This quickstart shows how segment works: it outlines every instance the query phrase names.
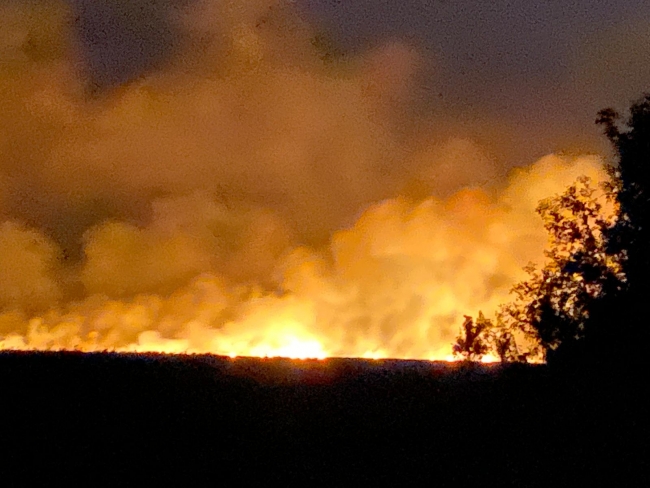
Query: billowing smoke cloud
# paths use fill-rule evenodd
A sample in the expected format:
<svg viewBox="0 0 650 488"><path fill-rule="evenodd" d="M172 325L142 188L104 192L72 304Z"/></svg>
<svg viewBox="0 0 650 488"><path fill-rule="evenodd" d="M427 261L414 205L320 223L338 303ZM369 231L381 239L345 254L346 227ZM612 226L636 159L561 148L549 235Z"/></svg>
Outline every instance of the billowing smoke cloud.
<svg viewBox="0 0 650 488"><path fill-rule="evenodd" d="M599 177L599 159L549 157L499 183L502 172L491 153L467 138L437 138L435 127L408 117L421 60L415 48L396 41L354 59L332 59L314 39L314 33L294 12L289 2L249 0L245 2L205 2L183 11L175 20L185 30L185 52L162 69L96 97L88 97L65 7L51 2L3 3L0 14L13 20L0 39L3 67L0 77L0 211L4 220L0 242L0 339L5 347L204 351L231 354L340 355L445 357L464 313L491 312L501 303L529 260L541 258L546 236L533 211L539 199L560 191L581 173Z"/></svg>
<svg viewBox="0 0 650 488"><path fill-rule="evenodd" d="M119 222L108 222L92 228L84 236L85 263L81 275L84 286L89 293L102 293L116 297L128 297L141 292L170 292L203 272L223 273L237 281L259 281L266 284L279 257L290 248L292 242L290 233L284 224L274 213L257 208L247 211L233 211L203 194L194 194L190 196L153 200L153 217L145 228Z"/></svg>
<svg viewBox="0 0 650 488"><path fill-rule="evenodd" d="M31 311L55 304L60 297L60 289L56 280L57 256L57 250L55 245L37 231L25 228L12 222L5 222L0 227L0 276L2 284L0 288L0 307L18 306L22 309Z"/></svg>

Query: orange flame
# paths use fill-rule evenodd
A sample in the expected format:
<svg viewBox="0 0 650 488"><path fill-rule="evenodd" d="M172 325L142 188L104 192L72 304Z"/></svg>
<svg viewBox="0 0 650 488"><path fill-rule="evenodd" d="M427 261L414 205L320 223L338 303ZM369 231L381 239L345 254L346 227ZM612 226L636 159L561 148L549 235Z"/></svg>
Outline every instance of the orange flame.
<svg viewBox="0 0 650 488"><path fill-rule="evenodd" d="M597 158L562 159L550 156L512 179L510 184L496 200L477 190L466 190L445 202L430 198L415 206L399 198L372 205L352 228L334 234L329 257L308 248L295 248L278 268L283 274L282 293L262 292L250 287L229 287L217 275L201 274L169 296L141 294L130 300L112 300L98 295L31 317L17 309L0 314L0 349L70 349L86 351L102 350L177 353L213 353L232 357L241 356L305 358L347 357L452 360L451 346L465 313L496 310L497 305L507 299L509 288L522 276L521 265L541 254L546 237L532 209L538 198L536 181L551 176L557 183L552 187L560 191L578 175L585 173L600 177ZM487 355L481 361L490 363L498 359Z"/></svg>
<svg viewBox="0 0 650 488"><path fill-rule="evenodd" d="M542 258L547 239L535 209L539 200L561 191L581 174L603 179L600 158L547 156L528 169L517 171L500 189L471 186L497 178L498 167L473 140L455 139L433 142L432 120L424 122L418 109L409 121L410 104L419 99L418 72L424 58L398 41L356 58L329 63L314 45L314 32L295 11L269 9L275 0L245 0L241 2L198 2L201 6L176 18L180 30L187 29L187 50L159 69L89 104L77 75L78 62L66 28L74 22L66 2L0 2L0 17L10 19L0 38L0 131L0 349L186 352L257 356L448 359L464 314L490 313L506 300L511 286L525 276L522 266ZM73 264L64 262L59 244L78 245L77 233L83 233L83 260ZM350 228L331 231L369 202L373 202ZM296 247L296 242L322 242L331 237L324 249ZM60 242L18 220L55 231ZM468 187L447 199L431 197L464 186ZM106 207L114 221L100 221Z"/></svg>

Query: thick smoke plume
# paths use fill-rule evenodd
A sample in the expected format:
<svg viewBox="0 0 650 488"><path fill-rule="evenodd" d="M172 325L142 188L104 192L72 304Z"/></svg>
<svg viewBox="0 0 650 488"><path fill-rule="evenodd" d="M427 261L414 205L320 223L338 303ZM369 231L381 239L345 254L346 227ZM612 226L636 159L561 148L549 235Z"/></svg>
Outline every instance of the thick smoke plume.
<svg viewBox="0 0 650 488"><path fill-rule="evenodd" d="M252 0L244 2L207 2L179 12L175 20L185 33L183 51L156 72L99 94L89 94L69 11L53 2L0 3L0 16L8 27L0 34L0 235L0 345L5 348L66 348L210 352L235 355L445 357L465 313L490 312L503 302L529 260L541 260L546 238L534 210L538 200L560 191L582 173L602 179L599 158L549 156L503 179L495 158L470 139L437 138L435 126L410 116L421 61L416 49L397 41L353 59L331 57L287 2Z"/></svg>

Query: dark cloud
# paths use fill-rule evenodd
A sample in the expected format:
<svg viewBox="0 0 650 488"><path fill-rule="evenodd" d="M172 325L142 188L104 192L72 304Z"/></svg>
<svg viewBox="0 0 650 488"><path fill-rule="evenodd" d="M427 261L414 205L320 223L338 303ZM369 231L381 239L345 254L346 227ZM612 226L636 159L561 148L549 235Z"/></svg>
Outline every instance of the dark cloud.
<svg viewBox="0 0 650 488"><path fill-rule="evenodd" d="M304 2L313 22L330 32L339 44L352 51L395 38L406 39L417 44L429 59L425 94L429 95L418 106L454 126L453 132L466 134L488 143L506 164L525 164L529 160L549 152L568 149L603 151L606 147L592 121L598 109L614 104L624 105L648 88L646 74L649 66L648 43L634 32L649 24L650 4L641 0L628 0L620 2L583 0L538 2L503 0L414 1L394 2L375 1L341 2L322 0L308 0ZM498 126L497 134L490 134L490 127Z"/></svg>
<svg viewBox="0 0 650 488"><path fill-rule="evenodd" d="M73 28L80 44L82 57L91 88L97 90L109 88L131 80L160 67L171 57L179 53L183 41L182 34L175 29L170 16L177 9L187 6L193 0L70 0L73 14Z"/></svg>
<svg viewBox="0 0 650 488"><path fill-rule="evenodd" d="M456 133L474 138L488 145L504 165L521 164L552 151L569 149L602 151L606 148L592 122L595 112L607 105L624 104L644 90L649 57L643 36L625 34L628 29L642 29L650 15L650 4L641 0L610 1L596 0L535 2L503 0L484 2L479 0L441 1L414 0L399 2L366 0L351 2L324 0L303 0L291 2L313 27L315 40L331 52L354 56L396 39L414 46L424 56L419 75L421 82L412 109L424 116L443 119ZM75 0L76 26L90 79L97 87L112 87L160 67L176 56L193 57L186 48L202 51L203 45L188 40L189 32L177 22L177 13L198 2L194 0L137 0L120 2ZM279 7L266 5L259 21L266 22ZM496 138L489 127L498 126Z"/></svg>

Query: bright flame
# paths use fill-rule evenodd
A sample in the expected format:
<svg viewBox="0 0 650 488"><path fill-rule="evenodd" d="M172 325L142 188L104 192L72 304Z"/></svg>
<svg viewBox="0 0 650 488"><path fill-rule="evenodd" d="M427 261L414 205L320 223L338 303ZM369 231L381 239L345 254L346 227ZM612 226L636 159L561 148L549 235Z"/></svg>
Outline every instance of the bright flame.
<svg viewBox="0 0 650 488"><path fill-rule="evenodd" d="M371 206L352 228L334 234L329 257L308 248L295 248L277 268L284 274L280 293L264 292L253 287L232 287L213 274L201 274L171 295L140 294L129 300L114 300L98 295L31 317L18 310L0 313L0 349L60 349L179 353L211 353L233 357L242 356L305 358L348 357L454 360L450 349L464 316L482 310L489 314L508 298L508 290L523 275L522 264L541 255L546 238L540 221L534 216L534 202L541 198L535 181L552 176L556 183L552 188L562 191L580 173L599 177L596 158L569 160L550 157L523 173L514 176L509 186L496 200L479 191L463 191L445 202L430 198L415 206L397 198ZM8 228L6 235L19 234L10 244L21 243L21 229ZM481 361L493 362L499 359L488 354Z"/></svg>
<svg viewBox="0 0 650 488"><path fill-rule="evenodd" d="M484 363L491 363L500 362L500 359L497 357L491 354L487 354L483 356L482 355L481 362Z"/></svg>
<svg viewBox="0 0 650 488"><path fill-rule="evenodd" d="M295 359L323 359L327 357L327 353L323 350L322 345L316 340L302 340L292 336L284 336L279 346L276 347L265 344L252 348L250 352L252 356L269 357L285 357Z"/></svg>
<svg viewBox="0 0 650 488"><path fill-rule="evenodd" d="M562 191L581 174L603 179L600 158L547 156L529 168L517 171L499 188L477 188L478 183L497 179L498 166L475 141L442 137L418 114L408 120L411 102L419 99L418 70L423 61L413 49L397 41L358 58L324 63L309 26L272 0L235 2L197 2L205 7L178 21L188 29L188 50L168 66L89 104L76 76L78 58L67 55L66 10L55 16L39 2L0 2L0 17L10 19L9 30L0 32L0 235L0 349L215 353L228 356L338 357L448 359L465 314L491 313L508 298L509 288L526 275L521 269L530 261L542 260L547 237L534 210L540 199ZM58 245L82 245L82 260L66 262ZM321 247L295 247L304 242L318 242ZM433 197L464 187L446 199ZM355 223L348 219L364 207Z"/></svg>

